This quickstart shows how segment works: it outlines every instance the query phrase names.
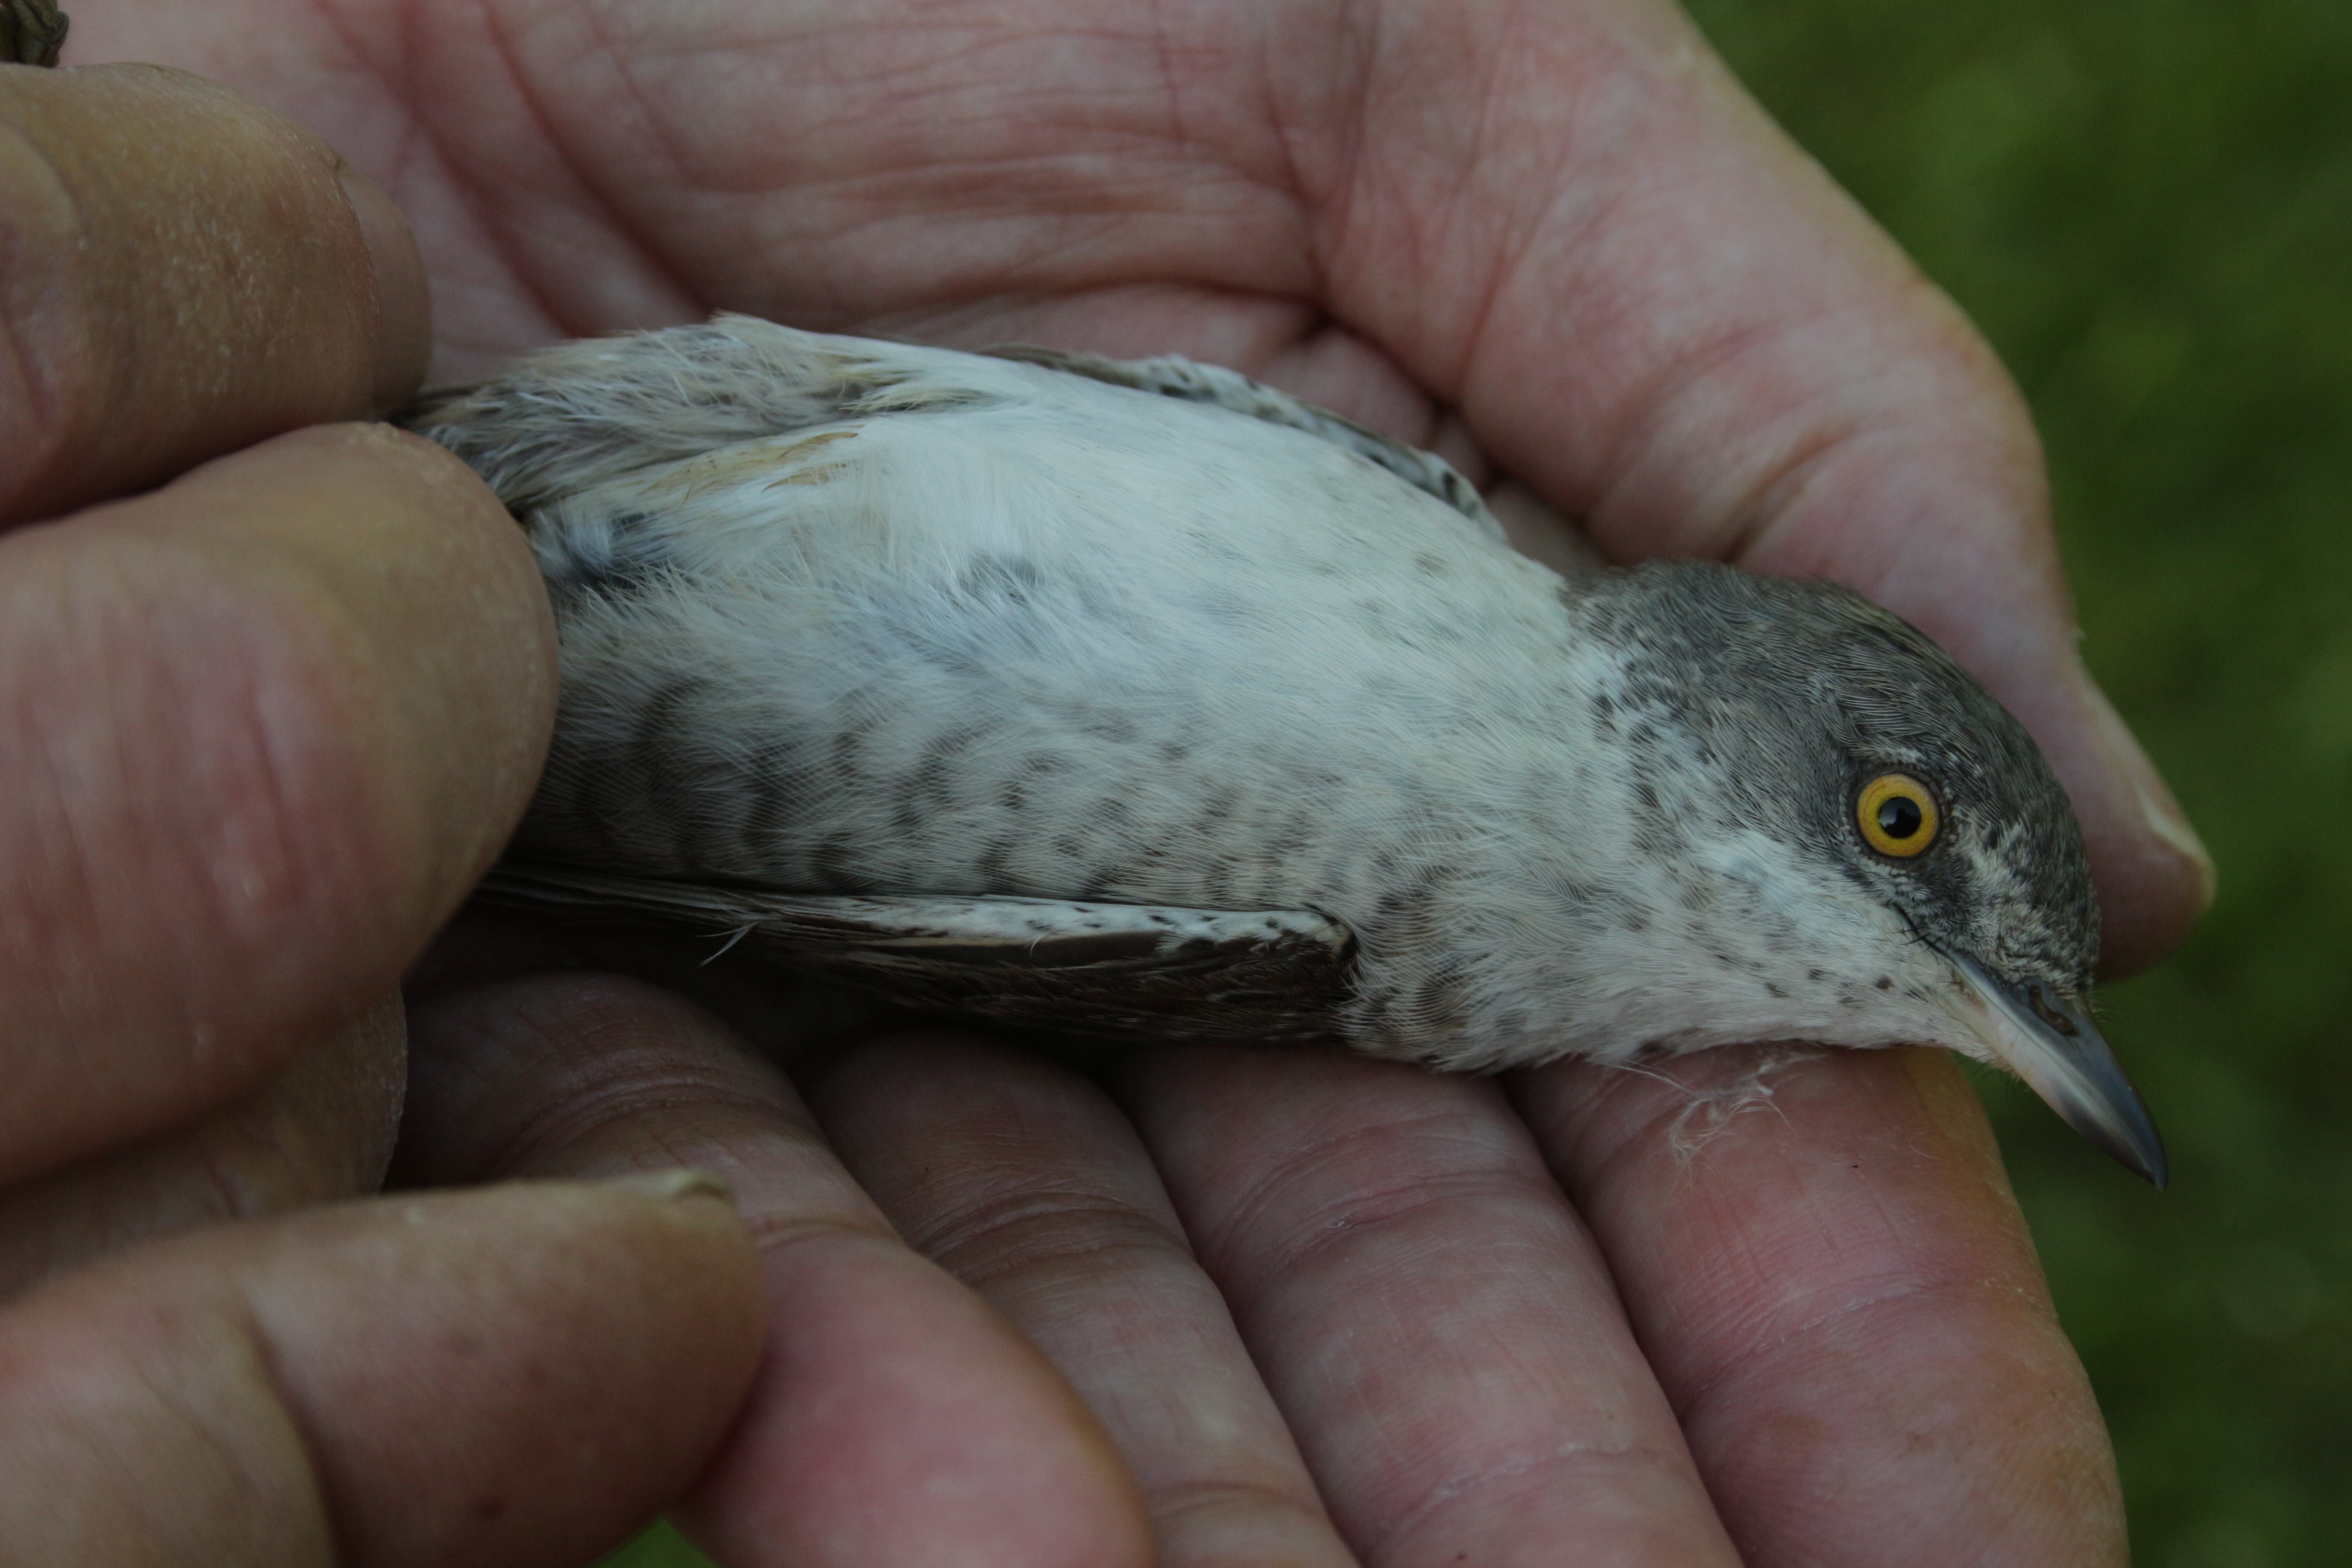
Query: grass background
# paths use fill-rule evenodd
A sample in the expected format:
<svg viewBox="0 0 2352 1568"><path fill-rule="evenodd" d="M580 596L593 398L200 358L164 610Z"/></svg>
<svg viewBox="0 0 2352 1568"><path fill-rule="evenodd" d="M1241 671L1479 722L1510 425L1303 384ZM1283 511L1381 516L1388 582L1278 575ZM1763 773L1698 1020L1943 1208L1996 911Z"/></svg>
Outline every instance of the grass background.
<svg viewBox="0 0 2352 1568"><path fill-rule="evenodd" d="M2352 1563L2352 0L1690 0L1697 18L1771 110L1876 215L1984 328L2032 398L2050 451L2063 549L2078 591L2088 660L2170 778L2222 868L2221 900L2188 950L2152 974L2102 994L2111 1035L2159 1118L2174 1154L2174 1191L2159 1198L2088 1151L2020 1089L1986 1086L2062 1310L2115 1429L2140 1562L2153 1568L2263 1568ZM615 1568L687 1568L702 1561L664 1531L611 1560Z"/></svg>

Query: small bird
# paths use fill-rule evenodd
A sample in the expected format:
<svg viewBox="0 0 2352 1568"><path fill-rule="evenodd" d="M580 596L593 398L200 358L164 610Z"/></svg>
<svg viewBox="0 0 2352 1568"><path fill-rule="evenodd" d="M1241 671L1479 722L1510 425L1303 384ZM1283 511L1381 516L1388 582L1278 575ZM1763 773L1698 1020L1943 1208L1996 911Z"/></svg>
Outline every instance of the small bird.
<svg viewBox="0 0 2352 1568"><path fill-rule="evenodd" d="M404 419L479 471L526 528L558 616L562 692L550 765L491 894L544 907L686 923L919 1006L1106 1037L1338 1038L1375 1056L1484 1071L1575 1055L1610 1063L1748 1040L1938 1045L2009 1067L2101 1149L2162 1186L2162 1142L2086 1009L2100 922L2069 802L2022 727L1926 636L1848 589L1687 562L1561 575L1511 550L1476 490L1442 460L1228 371L1173 357L1130 362L1023 348L978 354L795 331L740 315L705 324L556 346L482 384L427 394Z"/></svg>

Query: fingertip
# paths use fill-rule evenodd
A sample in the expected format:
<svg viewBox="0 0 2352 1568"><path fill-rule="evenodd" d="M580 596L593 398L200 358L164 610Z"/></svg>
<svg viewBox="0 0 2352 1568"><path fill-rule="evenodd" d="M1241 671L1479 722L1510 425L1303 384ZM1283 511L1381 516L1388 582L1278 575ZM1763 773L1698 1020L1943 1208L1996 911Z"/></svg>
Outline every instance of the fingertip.
<svg viewBox="0 0 2352 1568"><path fill-rule="evenodd" d="M2179 803L2119 712L2086 671L2079 676L2085 723L2095 753L2106 774L2101 808L2084 814L2094 874L2104 912L2102 978L2122 978L2154 964L2184 941L2214 899L2219 880L2215 862Z"/></svg>
<svg viewBox="0 0 2352 1568"><path fill-rule="evenodd" d="M511 1184L520 1194L541 1193L567 1201L584 1200L589 1209L587 1223L600 1239L609 1233L652 1281L655 1294L677 1302L690 1302L705 1342L702 1361L738 1394L748 1387L759 1361L767 1326L767 1289L759 1244L729 1184L708 1171L689 1166L633 1172L588 1181L528 1182Z"/></svg>

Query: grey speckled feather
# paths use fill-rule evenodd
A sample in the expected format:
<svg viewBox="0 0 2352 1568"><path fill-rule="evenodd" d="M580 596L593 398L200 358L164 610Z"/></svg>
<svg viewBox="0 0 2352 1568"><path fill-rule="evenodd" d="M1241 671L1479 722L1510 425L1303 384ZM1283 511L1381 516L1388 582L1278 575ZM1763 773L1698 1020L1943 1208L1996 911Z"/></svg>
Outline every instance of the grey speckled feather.
<svg viewBox="0 0 2352 1568"><path fill-rule="evenodd" d="M814 334L730 316L702 326L554 348L495 380L427 398L409 421L480 470L525 525L555 601L564 688L554 752L516 848L545 878L602 879L600 899L761 940L790 958L921 1001L1070 1030L1244 1035L1325 1029L1374 1054L1471 1069L1784 1037L1860 1047L1927 1040L2011 1064L2103 1145L2160 1177L2161 1148L2084 1010L2098 924L2078 832L2063 794L2021 726L1924 637L1847 590L1685 563L1563 579L1510 551L1470 488L1440 461L1224 370L1018 350L988 356ZM965 911L1003 900L1081 934L1106 905L1198 912L1191 947L1123 955L1119 971L1039 963L1014 930L911 970L945 901ZM1886 778L1910 793L1881 820L1914 837L1885 851L1867 814Z"/></svg>

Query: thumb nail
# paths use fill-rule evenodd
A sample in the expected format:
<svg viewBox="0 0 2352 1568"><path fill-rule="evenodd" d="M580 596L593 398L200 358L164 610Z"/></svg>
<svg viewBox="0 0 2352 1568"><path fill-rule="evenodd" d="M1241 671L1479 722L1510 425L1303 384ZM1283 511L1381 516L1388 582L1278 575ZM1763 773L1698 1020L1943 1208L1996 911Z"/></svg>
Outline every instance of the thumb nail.
<svg viewBox="0 0 2352 1568"><path fill-rule="evenodd" d="M698 1169L681 1167L663 1170L639 1171L600 1179L597 1184L607 1188L662 1201L679 1201L695 1197L716 1197L731 1205L735 1198L731 1188L719 1177Z"/></svg>
<svg viewBox="0 0 2352 1568"><path fill-rule="evenodd" d="M377 303L377 358L373 396L376 412L387 412L407 400L424 379L431 352L431 309L425 268L415 239L397 205L382 189L345 165L337 171L349 205L361 228L370 256Z"/></svg>
<svg viewBox="0 0 2352 1568"><path fill-rule="evenodd" d="M2200 913L2211 905L2217 888L2217 870L2211 856L2179 804L2118 711L2086 672L2082 680L2101 752L2114 771L2133 792L2148 833L2181 857L2192 869L2198 883Z"/></svg>

